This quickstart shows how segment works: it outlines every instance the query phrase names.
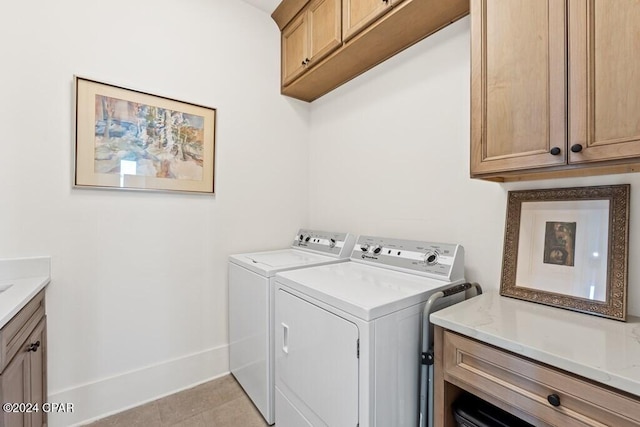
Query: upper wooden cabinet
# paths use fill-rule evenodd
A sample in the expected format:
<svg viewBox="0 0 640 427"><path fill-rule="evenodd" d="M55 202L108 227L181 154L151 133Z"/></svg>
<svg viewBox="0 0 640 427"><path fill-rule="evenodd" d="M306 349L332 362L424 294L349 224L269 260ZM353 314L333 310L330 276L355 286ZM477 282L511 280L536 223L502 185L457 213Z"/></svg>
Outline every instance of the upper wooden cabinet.
<svg viewBox="0 0 640 427"><path fill-rule="evenodd" d="M339 86L443 27L469 13L469 0L376 0L283 0L273 13L272 17L282 32L282 94L310 102Z"/></svg>
<svg viewBox="0 0 640 427"><path fill-rule="evenodd" d="M340 0L314 0L282 31L282 83L286 86L308 68L313 65L341 45L341 21Z"/></svg>
<svg viewBox="0 0 640 427"><path fill-rule="evenodd" d="M634 54L640 47L640 3L633 0L616 1L614 8L605 0L542 0L471 0L471 39L472 61L471 102L471 176L475 177L502 180L546 178L550 177L634 171L640 159L640 78L640 57Z"/></svg>
<svg viewBox="0 0 640 427"><path fill-rule="evenodd" d="M640 2L636 0L617 0L613 2L602 0L569 0L569 79L570 83L569 102L570 125L569 130L569 147L573 150L569 154L569 161L576 164L605 160L640 158L640 55ZM573 152L577 145L583 146L581 151Z"/></svg>
<svg viewBox="0 0 640 427"><path fill-rule="evenodd" d="M391 9L391 7L397 5L401 0L343 0L343 40L348 40L372 22Z"/></svg>
<svg viewBox="0 0 640 427"><path fill-rule="evenodd" d="M506 0L471 0L472 24L471 34L472 48L472 174L565 164L566 160L566 77L565 2L554 0L543 1L537 0L520 1ZM557 155L550 154L551 147L559 145L561 149Z"/></svg>

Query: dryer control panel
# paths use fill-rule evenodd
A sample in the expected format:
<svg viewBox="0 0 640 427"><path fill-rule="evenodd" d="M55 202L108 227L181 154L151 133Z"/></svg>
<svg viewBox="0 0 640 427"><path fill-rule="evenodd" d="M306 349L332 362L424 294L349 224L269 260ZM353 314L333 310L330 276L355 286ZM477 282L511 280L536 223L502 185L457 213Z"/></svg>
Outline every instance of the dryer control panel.
<svg viewBox="0 0 640 427"><path fill-rule="evenodd" d="M368 236L360 236L354 248L350 257L352 261L361 262L406 272L430 277L443 280L454 281L464 278L464 250L461 245L455 244L438 243Z"/></svg>
<svg viewBox="0 0 640 427"><path fill-rule="evenodd" d="M307 250L337 257L338 258L348 258L352 252L355 242L355 236L348 233L339 233L322 231L305 229L300 229L294 239L291 247L295 249Z"/></svg>

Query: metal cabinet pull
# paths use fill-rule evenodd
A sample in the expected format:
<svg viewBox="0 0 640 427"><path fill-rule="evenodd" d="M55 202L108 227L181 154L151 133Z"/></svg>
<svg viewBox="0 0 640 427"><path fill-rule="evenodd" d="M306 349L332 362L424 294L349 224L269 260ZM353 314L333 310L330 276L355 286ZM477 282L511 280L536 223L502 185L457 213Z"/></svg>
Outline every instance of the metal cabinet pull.
<svg viewBox="0 0 640 427"><path fill-rule="evenodd" d="M547 396L547 399L550 404L555 407L561 406L560 405L560 397L556 394L555 393Z"/></svg>
<svg viewBox="0 0 640 427"><path fill-rule="evenodd" d="M577 153L582 151L583 147L581 144L576 144L572 145L571 148L570 148L572 152Z"/></svg>

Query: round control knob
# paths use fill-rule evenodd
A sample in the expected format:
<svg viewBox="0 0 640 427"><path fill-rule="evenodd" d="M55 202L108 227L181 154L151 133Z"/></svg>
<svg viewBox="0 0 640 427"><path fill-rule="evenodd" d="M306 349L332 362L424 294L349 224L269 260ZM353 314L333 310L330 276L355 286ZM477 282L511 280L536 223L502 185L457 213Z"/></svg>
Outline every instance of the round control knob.
<svg viewBox="0 0 640 427"><path fill-rule="evenodd" d="M304 235L302 234L301 233L298 237L298 241L302 242L304 239Z"/></svg>
<svg viewBox="0 0 640 427"><path fill-rule="evenodd" d="M429 265L433 265L437 263L437 253L435 252L429 251L425 253L424 258L425 262Z"/></svg>
<svg viewBox="0 0 640 427"><path fill-rule="evenodd" d="M310 242L308 241L312 238L311 237L307 235L305 238L305 242Z"/></svg>
<svg viewBox="0 0 640 427"><path fill-rule="evenodd" d="M370 246L369 244L365 243L366 244L362 244L361 247L362 252L367 252L369 250Z"/></svg>
<svg viewBox="0 0 640 427"><path fill-rule="evenodd" d="M378 254L381 252L382 248L380 245L378 245L373 249L373 253Z"/></svg>
<svg viewBox="0 0 640 427"><path fill-rule="evenodd" d="M334 248L336 245L336 240L332 238L329 242L329 246L330 248Z"/></svg>

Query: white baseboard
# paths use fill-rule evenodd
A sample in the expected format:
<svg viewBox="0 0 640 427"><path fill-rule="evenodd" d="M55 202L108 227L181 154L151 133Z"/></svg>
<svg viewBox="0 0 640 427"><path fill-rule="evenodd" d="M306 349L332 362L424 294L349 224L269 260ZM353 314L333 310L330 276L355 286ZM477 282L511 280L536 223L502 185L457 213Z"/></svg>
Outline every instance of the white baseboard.
<svg viewBox="0 0 640 427"><path fill-rule="evenodd" d="M73 413L49 413L48 420L49 427L66 427L83 425L96 420L160 398L224 375L229 373L228 346L225 345L139 369L49 394L48 402L73 404Z"/></svg>

